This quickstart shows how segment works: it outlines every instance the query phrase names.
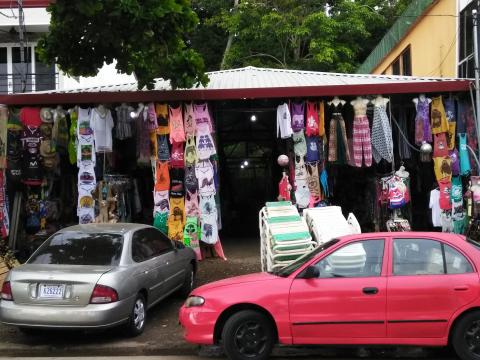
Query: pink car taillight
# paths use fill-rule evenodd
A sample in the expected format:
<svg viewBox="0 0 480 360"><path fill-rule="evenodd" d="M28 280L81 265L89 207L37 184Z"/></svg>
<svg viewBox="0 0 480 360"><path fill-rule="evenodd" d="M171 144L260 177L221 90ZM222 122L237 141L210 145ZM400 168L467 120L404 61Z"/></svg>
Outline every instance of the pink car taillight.
<svg viewBox="0 0 480 360"><path fill-rule="evenodd" d="M3 284L1 292L0 297L2 300L11 301L13 301L13 297L10 283L11 282L7 281L3 283Z"/></svg>
<svg viewBox="0 0 480 360"><path fill-rule="evenodd" d="M107 286L97 284L94 289L92 293L92 295L90 301L91 304L101 304L110 303L118 301L118 293L114 289Z"/></svg>

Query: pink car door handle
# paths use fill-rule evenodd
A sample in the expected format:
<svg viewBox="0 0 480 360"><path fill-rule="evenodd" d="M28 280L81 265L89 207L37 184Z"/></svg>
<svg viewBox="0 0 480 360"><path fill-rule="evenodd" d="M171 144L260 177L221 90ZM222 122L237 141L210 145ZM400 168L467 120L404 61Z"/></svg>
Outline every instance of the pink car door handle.
<svg viewBox="0 0 480 360"><path fill-rule="evenodd" d="M378 288L374 287L366 287L362 289L363 293L367 295L374 295L378 293Z"/></svg>
<svg viewBox="0 0 480 360"><path fill-rule="evenodd" d="M458 286L454 287L454 290L457 291L465 291L469 290L469 287L465 285L466 286Z"/></svg>

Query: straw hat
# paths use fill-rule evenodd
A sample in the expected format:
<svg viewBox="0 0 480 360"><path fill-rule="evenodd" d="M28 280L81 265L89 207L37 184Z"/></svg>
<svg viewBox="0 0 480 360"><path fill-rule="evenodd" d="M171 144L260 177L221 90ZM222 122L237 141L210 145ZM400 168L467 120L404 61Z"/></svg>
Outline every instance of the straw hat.
<svg viewBox="0 0 480 360"><path fill-rule="evenodd" d="M43 122L48 123L52 123L53 121L53 112L51 108L45 107L40 109L40 117L42 121Z"/></svg>

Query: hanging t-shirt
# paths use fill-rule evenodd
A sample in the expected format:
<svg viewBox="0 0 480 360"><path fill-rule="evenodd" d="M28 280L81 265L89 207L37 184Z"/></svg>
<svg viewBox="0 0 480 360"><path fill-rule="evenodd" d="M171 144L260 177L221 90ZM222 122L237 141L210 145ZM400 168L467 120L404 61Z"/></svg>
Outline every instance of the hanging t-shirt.
<svg viewBox="0 0 480 360"><path fill-rule="evenodd" d="M208 124L204 123L197 124L196 129L197 132L196 153L199 160L208 160L211 156L216 154L216 151L212 136L208 127Z"/></svg>
<svg viewBox="0 0 480 360"><path fill-rule="evenodd" d="M201 128L203 133L213 133L214 131L211 117L210 116L207 103L202 104L198 105L193 105L194 111L196 131L198 136L198 132ZM199 125L203 125L199 127Z"/></svg>
<svg viewBox="0 0 480 360"><path fill-rule="evenodd" d="M199 201L200 207L200 214L208 214L213 212L217 212L217 209L214 195L210 195L212 196L200 196L200 203Z"/></svg>
<svg viewBox="0 0 480 360"><path fill-rule="evenodd" d="M298 104L294 103L292 105L291 118L292 116L292 130L295 132L299 132L303 130L305 125L304 116L304 104L303 102Z"/></svg>
<svg viewBox="0 0 480 360"><path fill-rule="evenodd" d="M95 165L96 159L94 144L94 139L93 135L79 135L78 139L77 154L77 158L78 160L77 165L80 166L79 162L91 162Z"/></svg>
<svg viewBox="0 0 480 360"><path fill-rule="evenodd" d="M7 133L7 169L8 179L14 182L18 182L21 180L22 170L22 136L23 130L9 129Z"/></svg>
<svg viewBox="0 0 480 360"><path fill-rule="evenodd" d="M459 140L459 147L460 167L460 171L462 176L466 176L466 175L470 174L471 170L469 156L467 146L467 134L463 133L464 134L458 134Z"/></svg>
<svg viewBox="0 0 480 360"><path fill-rule="evenodd" d="M184 156L185 162L185 166L194 166L197 160L196 149L195 140L194 136L189 135L187 138L185 148L185 152Z"/></svg>
<svg viewBox="0 0 480 360"><path fill-rule="evenodd" d="M442 225L441 223L441 219L440 198L440 191L437 189L435 189L430 192L430 197L429 208L431 209L432 213L432 222L434 227L439 227Z"/></svg>
<svg viewBox="0 0 480 360"><path fill-rule="evenodd" d="M287 201L291 200L291 195L290 193L292 188L287 175L284 173L279 183L279 197L283 200Z"/></svg>
<svg viewBox="0 0 480 360"><path fill-rule="evenodd" d="M157 142L156 143L156 149L157 151L156 156L158 160L164 161L168 161L170 158L170 153L168 144L167 135L159 135L157 132L156 138Z"/></svg>
<svg viewBox="0 0 480 360"><path fill-rule="evenodd" d="M169 105L169 113L170 135L170 143L181 142L185 142L185 133L182 114L182 109L180 105L177 109L170 106Z"/></svg>
<svg viewBox="0 0 480 360"><path fill-rule="evenodd" d="M146 124L146 128L150 131L156 130L158 128L157 121L157 117L154 103L148 103L146 107L146 114L145 118ZM165 227L166 225L166 219L165 221Z"/></svg>
<svg viewBox="0 0 480 360"><path fill-rule="evenodd" d="M171 190L171 196L174 197L183 197L185 193L184 184L184 180L185 176L184 169L178 168L173 168L170 173L171 183L170 192Z"/></svg>
<svg viewBox="0 0 480 360"><path fill-rule="evenodd" d="M317 163L308 163L306 164L307 174L307 181L310 193L312 195L317 197L321 195L320 181L319 176Z"/></svg>
<svg viewBox="0 0 480 360"><path fill-rule="evenodd" d="M172 215L171 214L168 218L168 224L167 222L168 228L168 236L171 240L182 241L183 241L183 225L182 221L178 220L176 220L176 217Z"/></svg>
<svg viewBox="0 0 480 360"><path fill-rule="evenodd" d="M306 139L306 148L307 146L306 161L309 162L316 162L320 160L319 145L319 138L316 136L307 136Z"/></svg>
<svg viewBox="0 0 480 360"><path fill-rule="evenodd" d="M92 195L96 188L96 184L80 184L78 187L78 199L77 214L80 216L82 210L88 209L89 210L93 211L93 217L94 215L94 209L95 203L94 199Z"/></svg>
<svg viewBox="0 0 480 360"><path fill-rule="evenodd" d="M451 209L451 200L450 198L452 186L451 181L448 179L445 179L438 181L440 192L440 201L439 199L440 208L444 210L448 210Z"/></svg>
<svg viewBox="0 0 480 360"><path fill-rule="evenodd" d="M194 136L196 131L196 125L195 116L193 108L193 106L191 103L188 103L184 104L184 110L183 114L184 126L185 135L188 136Z"/></svg>
<svg viewBox="0 0 480 360"><path fill-rule="evenodd" d="M277 107L277 137L284 139L292 137L293 132L291 124L291 118L289 108L287 103L283 103Z"/></svg>
<svg viewBox="0 0 480 360"><path fill-rule="evenodd" d="M42 138L39 127L25 126L23 131L21 140L23 145L24 152L24 156L29 155L39 155L40 145Z"/></svg>
<svg viewBox="0 0 480 360"><path fill-rule="evenodd" d="M305 156L307 153L307 146L305 136L303 130L296 132L293 135L294 151L296 155L301 156Z"/></svg>
<svg viewBox="0 0 480 360"><path fill-rule="evenodd" d="M218 240L218 231L217 216L217 212L213 212L211 213L202 213L200 218L201 224L201 240L208 244L215 244Z"/></svg>
<svg viewBox="0 0 480 360"><path fill-rule="evenodd" d="M170 161L172 168L184 168L185 164L184 155L184 151L183 147L184 143L182 142L178 143L174 142L172 146L171 158Z"/></svg>
<svg viewBox="0 0 480 360"><path fill-rule="evenodd" d="M114 126L113 118L109 109L102 110L97 108L93 108L91 114L91 126L94 132L95 144L95 148L96 152L101 153L112 152L112 130Z"/></svg>
<svg viewBox="0 0 480 360"><path fill-rule="evenodd" d="M451 179L452 173L451 164L451 160L450 156L445 156L447 157L443 157L433 158L434 164L434 170L437 181L447 178L449 182Z"/></svg>
<svg viewBox="0 0 480 360"><path fill-rule="evenodd" d="M307 173L304 160L303 161L303 157L299 156L295 156L295 181L300 180L306 180L307 178Z"/></svg>
<svg viewBox="0 0 480 360"><path fill-rule="evenodd" d="M40 108L36 107L23 107L20 111L20 120L24 126L38 127L41 125L42 121L40 115Z"/></svg>
<svg viewBox="0 0 480 360"><path fill-rule="evenodd" d="M90 123L90 108L85 109L83 108L78 108L78 134L76 135L81 136L81 135L86 136L91 135L93 134L93 130Z"/></svg>
<svg viewBox="0 0 480 360"><path fill-rule="evenodd" d="M193 247L191 248L196 247L198 251L198 253L200 253L200 251L198 241L199 234L198 221L198 217L196 216L187 216L186 221L186 223L184 229L184 243L186 246ZM197 255L201 258L201 254Z"/></svg>
<svg viewBox="0 0 480 360"><path fill-rule="evenodd" d="M457 176L452 178L451 198L453 202L459 202L463 201L462 186L462 179Z"/></svg>
<svg viewBox="0 0 480 360"><path fill-rule="evenodd" d="M198 188L198 181L196 177L196 170L194 166L190 166L185 168L185 187L189 192L193 193L197 192Z"/></svg>
<svg viewBox="0 0 480 360"><path fill-rule="evenodd" d="M78 114L75 108L68 111L70 111L70 126L69 133L68 150L68 154L69 160L72 165L76 163L77 161L77 146L78 138L77 140L78 129L77 131L78 123Z"/></svg>
<svg viewBox="0 0 480 360"><path fill-rule="evenodd" d="M188 217L193 216L199 216L200 214L199 201L198 197L198 193L197 191L193 192L191 192L187 190L186 192L185 201L185 212L187 217L187 221L188 221Z"/></svg>
<svg viewBox="0 0 480 360"><path fill-rule="evenodd" d="M431 108L431 128L432 134L438 134L443 132L447 132L449 128L444 107L443 105L442 96L432 97Z"/></svg>
<svg viewBox="0 0 480 360"><path fill-rule="evenodd" d="M156 121L158 126L157 130L157 134L162 135L164 135L169 134L170 130L169 126L168 111L168 105L166 104L162 104L157 103L155 106Z"/></svg>
<svg viewBox="0 0 480 360"><path fill-rule="evenodd" d="M169 212L165 212L159 213L158 212L154 214L154 219L153 226L163 233L168 236L168 232L167 225L169 216Z"/></svg>
<svg viewBox="0 0 480 360"><path fill-rule="evenodd" d="M169 197L169 193L168 189L163 191L154 191L154 214L157 213L165 213L165 212L169 213L170 209Z"/></svg>
<svg viewBox="0 0 480 360"><path fill-rule="evenodd" d="M28 154L24 155L22 165L23 163L22 174L22 182L25 184L35 186L41 185L43 180L43 173L41 163L41 159L39 154Z"/></svg>
<svg viewBox="0 0 480 360"><path fill-rule="evenodd" d="M460 161L459 154L457 149L453 149L455 150L449 151L449 154L451 161L452 176L456 176L460 175Z"/></svg>
<svg viewBox="0 0 480 360"><path fill-rule="evenodd" d="M155 178L155 191L165 191L170 189L170 177L169 173L168 162L160 161L156 161Z"/></svg>
<svg viewBox="0 0 480 360"><path fill-rule="evenodd" d="M213 176L214 177L213 167L210 161L206 160L207 161L199 161L195 167L195 174L198 180L199 190L199 194L203 196L214 195L216 192Z"/></svg>
<svg viewBox="0 0 480 360"><path fill-rule="evenodd" d="M433 156L434 157L444 157L448 155L448 149L446 133L439 133L433 135L434 139Z"/></svg>
<svg viewBox="0 0 480 360"><path fill-rule="evenodd" d="M302 209L307 208L308 208L310 200L310 193L307 181L306 179L296 179L295 182L296 187L295 194L296 203L297 207Z"/></svg>
<svg viewBox="0 0 480 360"><path fill-rule="evenodd" d="M95 173L94 166L92 162L81 162L79 167L78 178L78 183L81 184L96 184L96 178Z"/></svg>
<svg viewBox="0 0 480 360"><path fill-rule="evenodd" d="M455 139L456 123L454 122L449 122L448 125L448 131L446 134L447 145L449 150L453 150L455 147Z"/></svg>
<svg viewBox="0 0 480 360"><path fill-rule="evenodd" d="M318 106L316 102L311 102L307 101L307 109L306 130L306 134L308 137L317 136L319 135L319 117Z"/></svg>
<svg viewBox="0 0 480 360"><path fill-rule="evenodd" d="M79 224L89 224L94 222L95 220L95 212L93 208L81 208L78 213L79 220Z"/></svg>
<svg viewBox="0 0 480 360"><path fill-rule="evenodd" d="M182 224L182 233L183 231L183 226L185 222L186 218L185 211L185 202L184 197L170 197L170 215L173 216L174 220L176 221L180 221Z"/></svg>

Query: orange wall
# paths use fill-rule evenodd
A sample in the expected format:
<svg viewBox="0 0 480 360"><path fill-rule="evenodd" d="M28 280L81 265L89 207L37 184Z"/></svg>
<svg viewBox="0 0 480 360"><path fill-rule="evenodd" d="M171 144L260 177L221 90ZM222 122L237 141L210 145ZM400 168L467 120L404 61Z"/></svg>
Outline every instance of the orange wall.
<svg viewBox="0 0 480 360"><path fill-rule="evenodd" d="M419 18L412 28L400 42L383 60L372 72L372 74L392 73L391 64L403 51L410 44L411 51L412 75L417 76L450 77L456 77L457 71L456 61L457 57L457 0L438 0L430 9ZM437 16L439 15L453 15L451 16Z"/></svg>

